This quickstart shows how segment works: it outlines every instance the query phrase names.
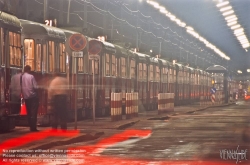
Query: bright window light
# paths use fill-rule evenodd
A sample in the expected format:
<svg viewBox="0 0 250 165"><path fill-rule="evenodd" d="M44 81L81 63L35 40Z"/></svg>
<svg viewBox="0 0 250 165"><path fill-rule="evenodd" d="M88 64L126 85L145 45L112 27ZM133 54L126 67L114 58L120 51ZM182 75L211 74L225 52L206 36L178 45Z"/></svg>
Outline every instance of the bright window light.
<svg viewBox="0 0 250 165"><path fill-rule="evenodd" d="M233 30L241 27L240 26L239 24L235 25L230 28Z"/></svg>
<svg viewBox="0 0 250 165"><path fill-rule="evenodd" d="M239 18L235 17L231 19L228 19L227 22L229 23L235 21Z"/></svg>
<svg viewBox="0 0 250 165"><path fill-rule="evenodd" d="M229 15L235 12L232 10L229 11L225 12L221 15L225 16Z"/></svg>
<svg viewBox="0 0 250 165"><path fill-rule="evenodd" d="M216 6L220 8L221 7L226 5L230 3L227 1L220 3L216 5Z"/></svg>
<svg viewBox="0 0 250 165"><path fill-rule="evenodd" d="M237 21L234 21L229 23L226 25L231 26L237 24Z"/></svg>
<svg viewBox="0 0 250 165"><path fill-rule="evenodd" d="M219 10L222 12L232 9L232 7L230 6L226 6L228 7L224 7Z"/></svg>

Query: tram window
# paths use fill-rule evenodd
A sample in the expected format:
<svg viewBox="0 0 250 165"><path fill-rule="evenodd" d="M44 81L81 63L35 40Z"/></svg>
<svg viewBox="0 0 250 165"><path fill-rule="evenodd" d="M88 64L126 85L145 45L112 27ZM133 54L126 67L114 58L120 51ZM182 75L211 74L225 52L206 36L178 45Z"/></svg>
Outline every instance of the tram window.
<svg viewBox="0 0 250 165"><path fill-rule="evenodd" d="M152 81L154 76L153 69L153 65L150 65L150 80Z"/></svg>
<svg viewBox="0 0 250 165"><path fill-rule="evenodd" d="M126 77L126 63L125 58L122 57L121 60L121 77Z"/></svg>
<svg viewBox="0 0 250 165"><path fill-rule="evenodd" d="M143 75L142 74L143 70L142 65L142 63L139 63L139 79L141 80Z"/></svg>
<svg viewBox="0 0 250 165"><path fill-rule="evenodd" d="M169 72L169 83L172 83L172 69L170 67Z"/></svg>
<svg viewBox="0 0 250 165"><path fill-rule="evenodd" d="M14 45L13 38L13 32L9 32L9 43L12 47Z"/></svg>
<svg viewBox="0 0 250 165"><path fill-rule="evenodd" d="M117 69L116 68L116 59L114 55L112 55L112 76L116 76Z"/></svg>
<svg viewBox="0 0 250 165"><path fill-rule="evenodd" d="M163 78L162 82L167 82L167 76L168 72L167 68L163 68Z"/></svg>
<svg viewBox="0 0 250 165"><path fill-rule="evenodd" d="M156 81L159 81L160 79L160 71L158 66L156 66Z"/></svg>
<svg viewBox="0 0 250 165"><path fill-rule="evenodd" d="M49 57L49 72L53 72L54 70L54 64L55 50L55 43L53 41L49 41L49 55L48 53Z"/></svg>
<svg viewBox="0 0 250 165"><path fill-rule="evenodd" d="M133 60L131 60L130 71L131 78L135 78L135 61Z"/></svg>
<svg viewBox="0 0 250 165"><path fill-rule="evenodd" d="M24 41L24 45L25 61L25 65L29 65L31 66L31 70L32 70L36 69L34 67L34 40L30 39L25 39Z"/></svg>
<svg viewBox="0 0 250 165"><path fill-rule="evenodd" d="M105 55L106 61L105 59L106 63L106 76L110 76L110 65L109 54L107 54Z"/></svg>
<svg viewBox="0 0 250 165"><path fill-rule="evenodd" d="M66 56L64 51L65 49L65 45L61 43L59 45L59 66L60 72L65 72L66 59L65 55ZM78 63L78 67L79 67L78 71L83 72L83 62L82 58L79 58Z"/></svg>
<svg viewBox="0 0 250 165"><path fill-rule="evenodd" d="M97 61L93 62L96 63L93 65L95 65L94 69L95 67L94 71L95 69L95 74L99 74L99 62Z"/></svg>
<svg viewBox="0 0 250 165"><path fill-rule="evenodd" d="M143 64L143 70L142 79L146 80L147 78L147 65L145 64Z"/></svg>
<svg viewBox="0 0 250 165"><path fill-rule="evenodd" d="M36 71L41 71L41 57L42 53L41 50L42 52L41 44L36 44Z"/></svg>
<svg viewBox="0 0 250 165"><path fill-rule="evenodd" d="M17 34L17 46L20 47L21 47L21 38L20 34Z"/></svg>
<svg viewBox="0 0 250 165"><path fill-rule="evenodd" d="M46 72L47 70L47 46L45 43L43 46L43 54L42 59L43 57L42 62L42 66L43 72Z"/></svg>
<svg viewBox="0 0 250 165"><path fill-rule="evenodd" d="M83 72L83 63L84 65L83 60L84 62L83 58L79 58L78 61L78 70L79 72Z"/></svg>
<svg viewBox="0 0 250 165"><path fill-rule="evenodd" d="M5 45L4 34L5 36L3 28L1 28L1 47L2 45L1 52L2 50L1 55L1 64L4 65L5 65L5 51L4 53L5 49Z"/></svg>

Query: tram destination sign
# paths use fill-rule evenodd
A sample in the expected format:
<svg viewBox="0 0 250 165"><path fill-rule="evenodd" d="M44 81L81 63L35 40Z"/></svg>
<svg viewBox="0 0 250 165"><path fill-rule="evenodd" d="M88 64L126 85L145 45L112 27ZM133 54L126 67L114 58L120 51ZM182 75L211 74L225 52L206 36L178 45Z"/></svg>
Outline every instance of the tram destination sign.
<svg viewBox="0 0 250 165"><path fill-rule="evenodd" d="M81 51L72 51L72 57L79 58L83 57L83 52Z"/></svg>

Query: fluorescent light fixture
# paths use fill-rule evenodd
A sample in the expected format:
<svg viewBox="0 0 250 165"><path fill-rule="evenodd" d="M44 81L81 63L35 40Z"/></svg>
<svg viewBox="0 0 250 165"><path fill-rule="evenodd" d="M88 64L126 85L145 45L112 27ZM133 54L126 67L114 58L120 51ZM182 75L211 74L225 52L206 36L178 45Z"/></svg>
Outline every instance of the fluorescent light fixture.
<svg viewBox="0 0 250 165"><path fill-rule="evenodd" d="M240 42L242 45L248 43L249 43L247 39L245 40L240 40Z"/></svg>
<svg viewBox="0 0 250 165"><path fill-rule="evenodd" d="M189 26L185 27L189 30L193 30L191 31L195 30L191 27Z"/></svg>
<svg viewBox="0 0 250 165"><path fill-rule="evenodd" d="M229 23L226 25L231 26L237 24L237 21L234 21Z"/></svg>
<svg viewBox="0 0 250 165"><path fill-rule="evenodd" d="M250 72L250 69L247 69L247 72ZM249 80L248 79L248 81L249 81Z"/></svg>
<svg viewBox="0 0 250 165"><path fill-rule="evenodd" d="M230 3L227 1L224 2L220 3L215 6L220 7L221 7L226 5Z"/></svg>
<svg viewBox="0 0 250 165"><path fill-rule="evenodd" d="M230 28L233 30L241 27L240 26L239 24L235 25Z"/></svg>
<svg viewBox="0 0 250 165"><path fill-rule="evenodd" d="M223 12L227 10L229 10L233 8L231 6L227 6L222 8L221 7L220 11Z"/></svg>
<svg viewBox="0 0 250 165"><path fill-rule="evenodd" d="M235 12L232 10L229 11L227 11L222 14L224 16L230 15L231 14Z"/></svg>
<svg viewBox="0 0 250 165"><path fill-rule="evenodd" d="M236 15L233 15L225 17L226 20L233 19L233 18L237 18Z"/></svg>
<svg viewBox="0 0 250 165"><path fill-rule="evenodd" d="M243 72L239 70L237 72L241 74Z"/></svg>
<svg viewBox="0 0 250 165"><path fill-rule="evenodd" d="M244 34L244 32L240 32L234 35L236 36L236 37Z"/></svg>
<svg viewBox="0 0 250 165"><path fill-rule="evenodd" d="M247 39L245 35L243 35L236 37L240 40L243 39Z"/></svg>
<svg viewBox="0 0 250 165"><path fill-rule="evenodd" d="M239 28L239 29L234 30L234 34L237 34L244 31L244 29L243 28Z"/></svg>
<svg viewBox="0 0 250 165"><path fill-rule="evenodd" d="M169 12L165 9L160 9L160 12L164 14L167 14Z"/></svg>
<svg viewBox="0 0 250 165"><path fill-rule="evenodd" d="M247 44L243 44L242 47L245 48L249 47L250 45L249 43L245 43Z"/></svg>
<svg viewBox="0 0 250 165"><path fill-rule="evenodd" d="M227 22L229 23L237 20L239 18L235 17L234 18L228 19Z"/></svg>

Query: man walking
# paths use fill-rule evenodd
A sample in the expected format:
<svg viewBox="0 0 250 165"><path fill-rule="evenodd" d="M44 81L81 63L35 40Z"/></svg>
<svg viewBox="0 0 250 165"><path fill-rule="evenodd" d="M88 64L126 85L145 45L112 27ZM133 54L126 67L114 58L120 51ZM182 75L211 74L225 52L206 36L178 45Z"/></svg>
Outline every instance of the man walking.
<svg viewBox="0 0 250 165"><path fill-rule="evenodd" d="M54 74L54 78L51 82L48 89L48 96L51 104L52 114L52 129L57 130L57 128L60 120L60 125L62 130L67 130L67 121L68 117L67 112L67 96L68 92L67 87L67 79L63 77L60 77L58 72L55 72Z"/></svg>
<svg viewBox="0 0 250 165"><path fill-rule="evenodd" d="M22 70L18 70L16 74L11 78L10 90L11 104L11 113L14 114L18 114L20 113L21 103L21 92L20 79L22 74Z"/></svg>
<svg viewBox="0 0 250 165"><path fill-rule="evenodd" d="M36 126L37 124L37 114L39 102L38 97L37 89L38 89L36 80L35 80L34 76L30 74L31 70L31 67L28 65L27 64L24 68L24 73L21 78L21 84L22 94L25 101L27 111L28 121L30 127L30 131L34 132L38 131Z"/></svg>

